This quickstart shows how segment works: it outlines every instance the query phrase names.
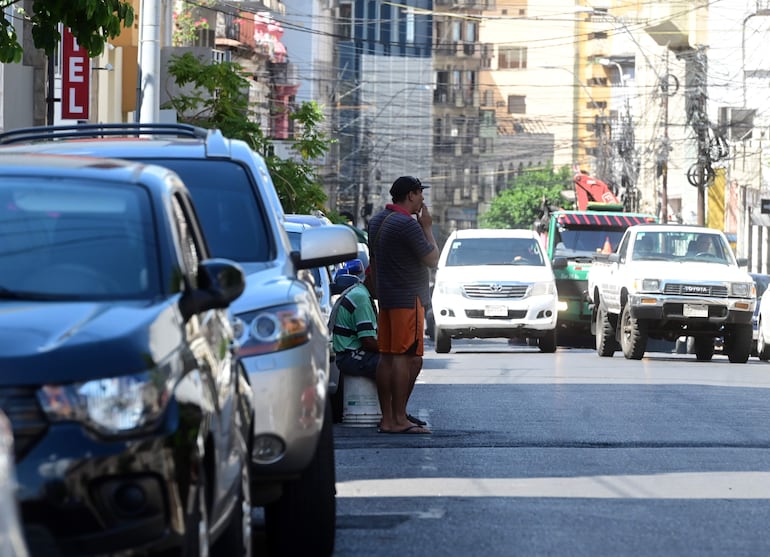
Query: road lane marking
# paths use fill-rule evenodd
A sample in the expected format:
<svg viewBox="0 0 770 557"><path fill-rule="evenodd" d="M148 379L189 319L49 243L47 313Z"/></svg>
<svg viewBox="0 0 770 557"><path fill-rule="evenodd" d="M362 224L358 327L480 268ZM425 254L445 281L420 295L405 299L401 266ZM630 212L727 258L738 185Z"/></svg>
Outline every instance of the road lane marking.
<svg viewBox="0 0 770 557"><path fill-rule="evenodd" d="M386 497L510 497L628 499L770 499L770 472L695 472L640 475L610 475L573 477L507 478L407 478L403 479L343 481L337 483L337 498Z"/></svg>

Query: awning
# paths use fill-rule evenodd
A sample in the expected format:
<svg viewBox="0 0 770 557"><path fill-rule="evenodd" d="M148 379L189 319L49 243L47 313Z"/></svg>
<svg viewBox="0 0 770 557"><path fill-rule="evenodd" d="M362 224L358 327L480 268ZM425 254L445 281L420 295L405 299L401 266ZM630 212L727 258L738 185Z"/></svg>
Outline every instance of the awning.
<svg viewBox="0 0 770 557"><path fill-rule="evenodd" d="M610 213L598 213L565 213L558 215L557 220L558 224L567 225L600 226L627 227L632 225L644 223L654 222L654 217L634 214Z"/></svg>

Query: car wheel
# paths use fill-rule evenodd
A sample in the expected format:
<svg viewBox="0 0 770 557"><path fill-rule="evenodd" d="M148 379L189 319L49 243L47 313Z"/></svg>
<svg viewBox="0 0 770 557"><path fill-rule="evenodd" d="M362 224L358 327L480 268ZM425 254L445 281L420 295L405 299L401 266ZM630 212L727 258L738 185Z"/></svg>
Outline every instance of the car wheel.
<svg viewBox="0 0 770 557"><path fill-rule="evenodd" d="M612 357L617 348L617 343L615 339L615 332L604 308L600 307L597 311L596 333L595 338L597 354L602 357Z"/></svg>
<svg viewBox="0 0 770 557"><path fill-rule="evenodd" d="M766 361L770 360L770 345L768 345L764 338L764 335L762 331L762 323L760 320L759 325L757 344L757 353L759 360Z"/></svg>
<svg viewBox="0 0 770 557"><path fill-rule="evenodd" d="M621 329L621 348L626 359L638 360L642 359L646 349L647 339L647 332L644 323L635 318L631 314L630 304L626 304L623 308L620 325Z"/></svg>
<svg viewBox="0 0 770 557"><path fill-rule="evenodd" d="M731 363L745 363L748 361L751 351L753 339L752 338L752 329L751 325L734 325L731 329L729 335L730 340L729 345L729 349L727 352L728 358Z"/></svg>
<svg viewBox="0 0 770 557"><path fill-rule="evenodd" d="M265 530L270 555L277 556L312 555L323 557L331 556L334 550L336 523L336 485L333 431L330 403L327 403L322 429L314 457L298 479L284 482L282 497L265 507Z"/></svg>
<svg viewBox="0 0 770 557"><path fill-rule="evenodd" d="M250 557L252 553L253 538L252 533L252 511L251 496L250 463L247 458L242 467L240 482L236 505L229 524L212 549L212 557ZM245 454L251 455L250 451Z"/></svg>
<svg viewBox="0 0 770 557"><path fill-rule="evenodd" d="M713 337L703 336L693 337L693 352L695 353L697 361L711 361L713 357L715 348L714 345L714 341Z"/></svg>
<svg viewBox="0 0 770 557"><path fill-rule="evenodd" d="M438 353L449 353L451 350L451 338L449 334L439 329L436 329L435 334L435 351Z"/></svg>
<svg viewBox="0 0 770 557"><path fill-rule="evenodd" d="M547 331L546 334L538 339L538 345L540 352L545 353L554 353L557 347L556 338L556 329L552 329L554 330Z"/></svg>
<svg viewBox="0 0 770 557"><path fill-rule="evenodd" d="M188 508L193 509L187 516L184 540L184 546L182 554L185 557L201 557L210 555L209 538L209 521L206 497L207 482L202 463L198 463L199 476L197 485L191 485L188 494Z"/></svg>

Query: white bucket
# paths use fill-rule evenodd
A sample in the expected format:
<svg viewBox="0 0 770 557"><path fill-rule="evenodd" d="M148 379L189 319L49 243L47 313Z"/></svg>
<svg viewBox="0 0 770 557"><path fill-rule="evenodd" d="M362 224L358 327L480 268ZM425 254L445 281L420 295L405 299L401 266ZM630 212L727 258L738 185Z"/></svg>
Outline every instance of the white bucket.
<svg viewBox="0 0 770 557"><path fill-rule="evenodd" d="M378 425L382 417L380 409L375 380L367 377L345 375L343 385L343 410L342 421L343 425L354 425L367 426Z"/></svg>

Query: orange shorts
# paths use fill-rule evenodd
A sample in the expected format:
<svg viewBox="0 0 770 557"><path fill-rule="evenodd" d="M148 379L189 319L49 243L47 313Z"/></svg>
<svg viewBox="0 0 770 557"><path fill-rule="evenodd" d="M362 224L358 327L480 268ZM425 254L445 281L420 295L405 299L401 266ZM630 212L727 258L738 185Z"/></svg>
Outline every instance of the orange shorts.
<svg viewBox="0 0 770 557"><path fill-rule="evenodd" d="M381 353L394 354L406 354L422 356L424 352L424 309L418 297L415 301L415 308L380 309L378 317L378 348Z"/></svg>

